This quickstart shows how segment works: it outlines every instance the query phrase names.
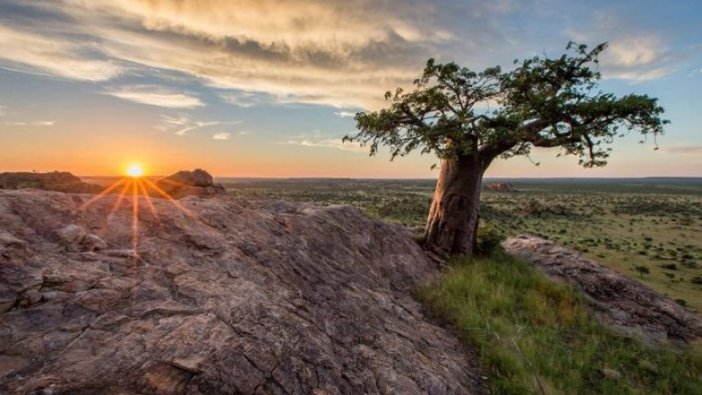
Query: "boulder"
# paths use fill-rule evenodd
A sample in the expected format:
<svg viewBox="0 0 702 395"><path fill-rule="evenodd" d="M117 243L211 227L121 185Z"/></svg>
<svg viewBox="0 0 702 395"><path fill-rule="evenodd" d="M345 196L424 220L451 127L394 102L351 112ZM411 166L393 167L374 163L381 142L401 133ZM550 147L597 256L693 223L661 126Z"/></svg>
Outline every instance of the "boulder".
<svg viewBox="0 0 702 395"><path fill-rule="evenodd" d="M181 184L198 187L209 187L214 185L214 180L212 176L206 171L201 169L196 169L192 171L180 171L166 178L166 180L172 181Z"/></svg>
<svg viewBox="0 0 702 395"><path fill-rule="evenodd" d="M209 197L227 193L222 185L214 183L214 179L207 171L200 169L196 169L192 171L180 171L172 175L157 181L157 185L164 191L175 198L181 198L187 196Z"/></svg>
<svg viewBox="0 0 702 395"><path fill-rule="evenodd" d="M79 226L74 224L70 224L57 231L58 235L67 246L76 245L80 243L87 234L86 230Z"/></svg>
<svg viewBox="0 0 702 395"><path fill-rule="evenodd" d="M56 232L66 250L74 252L78 251L87 252L104 249L108 245L99 236L92 234L82 227L74 224L69 224Z"/></svg>
<svg viewBox="0 0 702 395"><path fill-rule="evenodd" d="M0 393L17 394L385 394L467 394L484 392L475 356L453 334L426 317L420 304L410 296L419 282L435 279L439 271L404 228L369 219L355 208L247 200L228 196L217 199L184 199L178 202L151 197L157 218L146 209L138 210L137 223L132 222L133 209L124 204L107 220L117 196L107 195L81 211L80 206L91 197L34 190L0 191L0 240L4 246L0 259ZM67 251L62 245L77 242L82 246L92 234L104 241L105 249ZM139 196L136 201L146 207L146 197Z"/></svg>
<svg viewBox="0 0 702 395"><path fill-rule="evenodd" d="M566 282L581 291L599 321L620 333L637 337L652 345L670 342L681 344L692 342L702 337L702 319L669 298L644 285L584 256L579 252L560 246L553 242L532 236L524 235L506 240L503 245L507 252L523 259L532 264L554 280Z"/></svg>

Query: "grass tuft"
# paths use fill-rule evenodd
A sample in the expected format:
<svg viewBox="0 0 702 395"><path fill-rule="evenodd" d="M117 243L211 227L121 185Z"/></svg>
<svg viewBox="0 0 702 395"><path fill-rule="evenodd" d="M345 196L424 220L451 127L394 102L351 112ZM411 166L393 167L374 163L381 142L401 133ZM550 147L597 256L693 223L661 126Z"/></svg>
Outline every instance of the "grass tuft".
<svg viewBox="0 0 702 395"><path fill-rule="evenodd" d="M462 339L476 348L493 392L501 394L558 393L635 394L642 393L681 394L702 394L702 355L698 349L683 351L670 349L651 350L636 340L617 335L601 325L591 316L582 298L569 286L552 282L524 262L501 253L473 260L456 259L452 268L437 283L417 290L418 296L428 307L431 312L449 323Z"/></svg>

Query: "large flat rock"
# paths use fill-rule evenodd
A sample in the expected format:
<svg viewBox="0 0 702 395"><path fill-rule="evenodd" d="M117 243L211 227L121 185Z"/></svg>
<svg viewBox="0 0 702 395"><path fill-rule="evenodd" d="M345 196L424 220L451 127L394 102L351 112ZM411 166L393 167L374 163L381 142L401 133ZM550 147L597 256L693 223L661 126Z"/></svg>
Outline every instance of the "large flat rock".
<svg viewBox="0 0 702 395"><path fill-rule="evenodd" d="M0 192L0 393L201 394L233 393L318 394L402 393L463 394L479 392L477 374L468 352L451 333L427 321L409 291L419 280L429 280L439 273L404 229L365 218L357 209L254 201L225 197L211 199L187 198L175 202L152 199L158 217L153 216L144 197L140 197L135 228L130 196L113 215L109 214L118 196L111 195L80 211L80 207L93 196L29 190Z"/></svg>
<svg viewBox="0 0 702 395"><path fill-rule="evenodd" d="M598 319L606 325L623 334L635 336L654 346L669 342L684 344L702 338L702 319L684 308L674 301L637 281L633 280L598 262L589 259L576 251L560 246L553 242L537 237L524 235L508 239L503 244L506 251L531 263L555 280L567 282L579 290L588 302Z"/></svg>

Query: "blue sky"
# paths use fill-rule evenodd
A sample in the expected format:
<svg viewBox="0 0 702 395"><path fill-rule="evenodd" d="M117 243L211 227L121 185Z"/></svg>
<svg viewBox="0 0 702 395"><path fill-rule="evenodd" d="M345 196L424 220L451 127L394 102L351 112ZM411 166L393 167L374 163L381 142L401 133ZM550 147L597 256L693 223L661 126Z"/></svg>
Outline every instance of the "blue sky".
<svg viewBox="0 0 702 395"><path fill-rule="evenodd" d="M67 170L84 175L117 173L133 160L143 163L151 173L164 174L186 168L203 167L220 176L434 177L435 157L415 155L390 162L385 152L372 159L358 146L341 143L340 138L354 130L353 112L380 108L385 90L405 85L418 76L427 58L456 62L476 70L499 63L508 68L512 60L540 54L558 56L570 40L592 45L608 40L610 47L602 59L603 89L617 94L646 93L659 98L672 122L658 141L661 149L654 152L652 140L642 145L634 134L616 142L609 166L601 169L581 169L574 158L555 158L557 150L536 151L531 159L542 164L537 167L524 157L494 163L487 176L573 176L577 177L675 175L702 176L702 2L696 1L488 1L355 0L351 1L97 0L1 0L0 13L0 170Z"/></svg>

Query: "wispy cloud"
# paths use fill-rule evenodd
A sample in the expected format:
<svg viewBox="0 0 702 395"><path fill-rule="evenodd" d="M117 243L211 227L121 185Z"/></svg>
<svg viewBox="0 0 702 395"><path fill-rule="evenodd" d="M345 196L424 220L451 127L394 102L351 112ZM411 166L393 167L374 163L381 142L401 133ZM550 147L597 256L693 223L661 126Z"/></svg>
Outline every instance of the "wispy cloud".
<svg viewBox="0 0 702 395"><path fill-rule="evenodd" d="M182 136L192 131L213 126L219 125L222 123L218 121L194 121L194 122L184 125L184 127L180 129L175 132L176 135Z"/></svg>
<svg viewBox="0 0 702 395"><path fill-rule="evenodd" d="M173 132L175 135L182 136L188 133L196 130L203 129L214 126L229 125L237 125L241 123L241 121L204 121L191 119L189 115L181 114L176 116L161 115L162 122L155 126L156 129Z"/></svg>
<svg viewBox="0 0 702 395"><path fill-rule="evenodd" d="M342 118L351 118L355 117L356 113L352 112L344 111L338 111L333 113Z"/></svg>
<svg viewBox="0 0 702 395"><path fill-rule="evenodd" d="M165 115L161 115L162 123L156 126L157 129L163 130L167 130L173 128L180 128L186 125L192 121L187 115L181 114L182 115L173 116Z"/></svg>
<svg viewBox="0 0 702 395"><path fill-rule="evenodd" d="M601 70L604 78L627 80L635 82L653 80L664 77L676 71L680 64L692 54L702 49L699 45L673 49L662 33L655 32L647 26L638 27L630 25L629 21L613 14L602 12L595 12L590 24L584 26L579 29L566 29L565 34L568 38L581 43L596 43L607 40L610 47L601 56Z"/></svg>
<svg viewBox="0 0 702 395"><path fill-rule="evenodd" d="M251 134L251 131L247 130L241 130L243 131L239 131L237 134L241 136L247 135Z"/></svg>
<svg viewBox="0 0 702 395"><path fill-rule="evenodd" d="M219 133L213 134L212 138L216 140L226 140L230 139L231 135L230 133L226 132L221 132Z"/></svg>
<svg viewBox="0 0 702 395"><path fill-rule="evenodd" d="M51 120L53 121L19 121L5 122L6 125L17 126L26 127L24 126L43 127L51 127L55 125L55 121Z"/></svg>
<svg viewBox="0 0 702 395"><path fill-rule="evenodd" d="M205 104L196 96L186 93L176 91L166 87L151 85L132 85L126 86L110 88L102 93L112 96L137 103L167 108L186 109L201 107Z"/></svg>
<svg viewBox="0 0 702 395"><path fill-rule="evenodd" d="M220 98L227 103L243 108L249 108L268 102L272 101L270 97L264 93L258 92L233 91L229 92L223 92L219 94Z"/></svg>
<svg viewBox="0 0 702 395"><path fill-rule="evenodd" d="M294 136L285 141L281 142L281 144L288 145L294 145L306 147L321 148L328 148L356 152L368 152L368 147L361 147L357 142L342 142L341 138L322 137L318 136Z"/></svg>
<svg viewBox="0 0 702 395"><path fill-rule="evenodd" d="M603 57L603 66L606 77L637 81L643 81L661 78L671 73L674 69L671 60L672 54L667 51L661 39L650 34L648 35L622 38L613 40L608 50Z"/></svg>

